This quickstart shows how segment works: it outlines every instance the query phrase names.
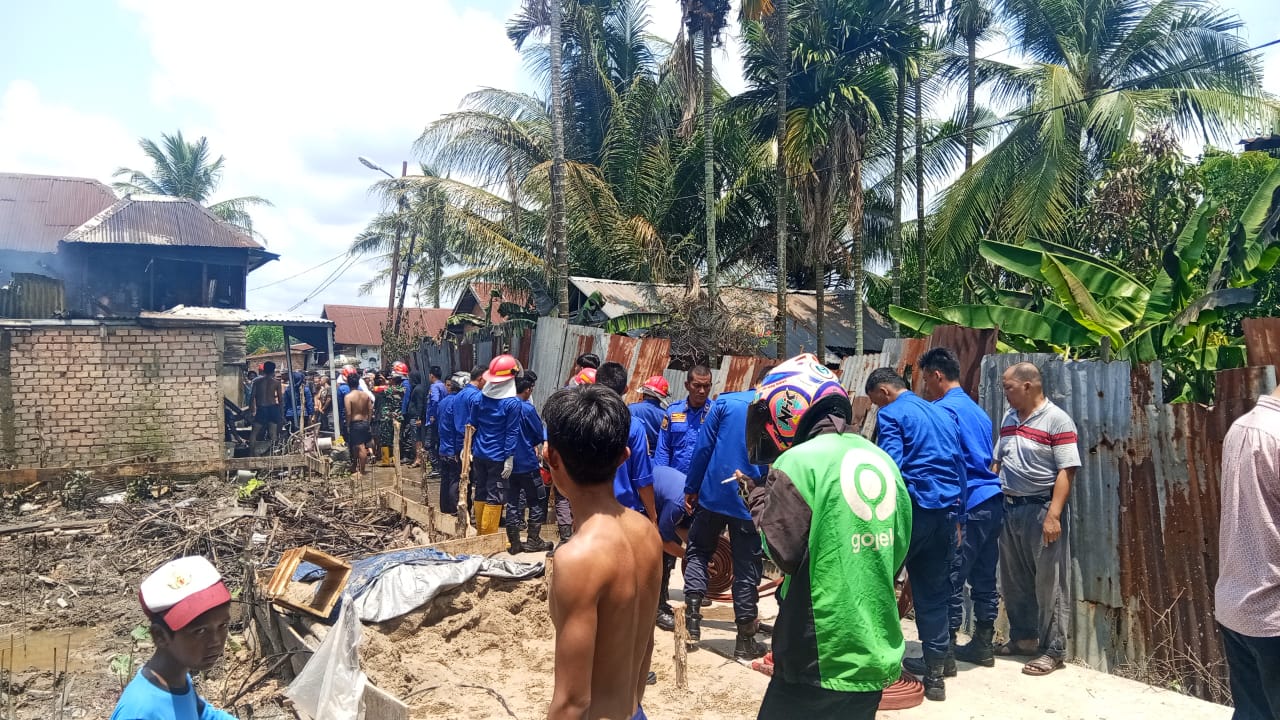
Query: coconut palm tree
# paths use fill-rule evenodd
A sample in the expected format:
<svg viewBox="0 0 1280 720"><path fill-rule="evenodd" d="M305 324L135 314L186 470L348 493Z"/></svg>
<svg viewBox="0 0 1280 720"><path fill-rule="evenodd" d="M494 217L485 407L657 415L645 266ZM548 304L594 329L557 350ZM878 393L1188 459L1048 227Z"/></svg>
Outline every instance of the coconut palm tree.
<svg viewBox="0 0 1280 720"><path fill-rule="evenodd" d="M256 206L271 206L270 201L258 196L243 196L208 204L220 183L225 159L222 155L213 159L205 136L194 142L187 141L180 130L173 135L163 134L161 145L148 138L140 138L139 145L155 166L150 174L121 166L112 177L126 177L125 181L112 183L113 189L122 194L147 194L183 197L198 202L216 216L250 234L260 238L254 231L249 209Z"/></svg>
<svg viewBox="0 0 1280 720"><path fill-rule="evenodd" d="M1151 128L1167 125L1184 134L1196 133L1208 141L1230 137L1232 129L1274 119L1277 110L1261 90L1259 62L1237 32L1243 25L1235 15L1195 0L1003 0L1001 7L1019 48L1030 64L1021 68L989 61L979 63L978 80L991 79L995 100L1016 105L1007 134L986 156L977 161L948 189L936 217L936 262L959 263L975 257L977 242L984 237L1016 243L1025 238L1054 239L1066 231L1071 211L1083 202L1088 185L1118 148Z"/></svg>
<svg viewBox="0 0 1280 720"><path fill-rule="evenodd" d="M705 221L707 276L707 293L713 308L718 300L718 252L716 236L716 206L713 83L713 48L719 41L720 34L727 23L727 17L730 7L728 0L681 0L685 25L691 37L696 34L701 40L702 60L701 105L704 168L703 173L703 197Z"/></svg>
<svg viewBox="0 0 1280 720"><path fill-rule="evenodd" d="M910 65L919 30L915 12L902 0L793 0L787 97L788 105L785 139L782 148L792 175L817 299L817 353L825 352L823 321L828 270L835 258L855 275L855 315L861 317L862 252L847 252L833 240L833 222L841 187L845 190L852 225L862 227L863 187L861 174L868 136L886 123L898 98L895 66ZM774 94L778 71L764 29L757 24L747 26L744 73L752 88L734 100L730 108L745 113L765 106ZM756 126L772 137L776 115L760 116ZM860 242L860 231L854 231L855 242Z"/></svg>

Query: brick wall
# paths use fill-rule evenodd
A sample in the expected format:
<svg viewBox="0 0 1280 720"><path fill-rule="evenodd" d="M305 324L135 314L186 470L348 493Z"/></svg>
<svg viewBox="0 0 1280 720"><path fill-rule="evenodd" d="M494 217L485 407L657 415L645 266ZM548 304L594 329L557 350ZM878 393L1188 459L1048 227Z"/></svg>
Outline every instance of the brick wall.
<svg viewBox="0 0 1280 720"><path fill-rule="evenodd" d="M125 458L187 461L222 457L223 430L222 399L217 376L222 360L214 329L67 324L0 329L0 460L17 467L71 466L100 464Z"/></svg>

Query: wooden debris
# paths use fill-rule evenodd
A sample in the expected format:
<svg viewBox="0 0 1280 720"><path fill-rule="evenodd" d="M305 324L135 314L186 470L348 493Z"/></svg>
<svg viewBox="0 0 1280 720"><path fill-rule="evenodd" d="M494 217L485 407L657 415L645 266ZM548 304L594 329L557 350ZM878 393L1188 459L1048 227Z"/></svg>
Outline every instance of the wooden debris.
<svg viewBox="0 0 1280 720"><path fill-rule="evenodd" d="M687 678L687 656L689 637L686 622L686 608L678 605L674 610L674 655L673 659L675 672L675 684L678 689L688 690Z"/></svg>

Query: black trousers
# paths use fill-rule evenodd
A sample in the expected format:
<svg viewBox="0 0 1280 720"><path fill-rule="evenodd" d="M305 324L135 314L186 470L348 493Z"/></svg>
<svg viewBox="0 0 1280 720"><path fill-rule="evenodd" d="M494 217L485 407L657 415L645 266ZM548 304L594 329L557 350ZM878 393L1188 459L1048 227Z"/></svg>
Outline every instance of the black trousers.
<svg viewBox="0 0 1280 720"><path fill-rule="evenodd" d="M538 470L520 473L513 472L507 482L505 515L507 527L517 527L522 519L524 507L521 503L521 493L528 499L529 517L529 524L540 526L546 521L546 497L547 489Z"/></svg>
<svg viewBox="0 0 1280 720"><path fill-rule="evenodd" d="M445 457L441 456L439 468L441 476L439 490L440 495L439 504L441 512L448 514L456 514L459 497L460 484L461 462L456 456Z"/></svg>
<svg viewBox="0 0 1280 720"><path fill-rule="evenodd" d="M1235 712L1232 720L1280 720L1280 637L1258 637L1246 636L1219 625L1222 631Z"/></svg>
<svg viewBox="0 0 1280 720"><path fill-rule="evenodd" d="M853 720L874 720L882 695L882 691L862 692L843 692L830 690L816 686L786 682L775 675L769 684L756 720L792 720L799 718Z"/></svg>

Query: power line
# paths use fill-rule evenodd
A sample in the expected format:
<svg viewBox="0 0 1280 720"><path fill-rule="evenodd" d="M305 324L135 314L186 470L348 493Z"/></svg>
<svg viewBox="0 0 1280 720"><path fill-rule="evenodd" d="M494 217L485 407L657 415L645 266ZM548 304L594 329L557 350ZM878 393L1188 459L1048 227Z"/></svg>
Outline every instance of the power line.
<svg viewBox="0 0 1280 720"><path fill-rule="evenodd" d="M360 260L360 256L351 256L348 261L342 264L336 269L314 289L308 293L305 297L293 306L289 308L289 312L296 310L303 305L325 290L335 282Z"/></svg>
<svg viewBox="0 0 1280 720"><path fill-rule="evenodd" d="M248 289L254 291L280 284L296 278L320 268L349 254L345 251L335 256L316 265L284 278Z"/></svg>

